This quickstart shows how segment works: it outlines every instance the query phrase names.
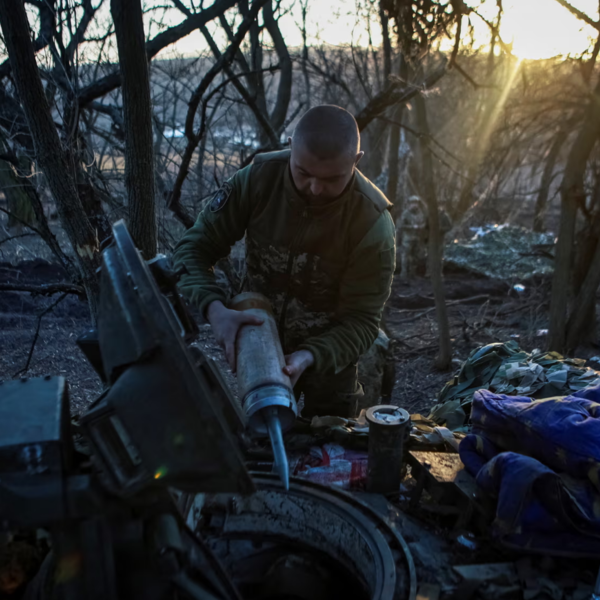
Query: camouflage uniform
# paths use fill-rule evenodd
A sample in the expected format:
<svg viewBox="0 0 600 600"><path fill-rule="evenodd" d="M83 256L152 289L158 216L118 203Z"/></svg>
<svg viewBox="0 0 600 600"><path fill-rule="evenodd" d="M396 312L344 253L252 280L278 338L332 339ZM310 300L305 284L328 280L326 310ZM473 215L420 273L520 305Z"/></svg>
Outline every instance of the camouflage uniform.
<svg viewBox="0 0 600 600"><path fill-rule="evenodd" d="M214 300L227 301L224 292L216 283L211 269L216 261L228 254L232 245L246 234L246 254L247 274L244 290L260 292L270 299L278 324L283 349L286 354L302 349L311 350L316 363L302 375L296 387L296 393L305 392L305 417L314 414L352 414L362 391L357 379L356 361L371 345L377 336L384 303L389 295L395 263L394 226L388 210L390 204L382 193L358 171L344 193L338 198L323 206L308 206L293 184L289 168L289 151L258 155L251 165L239 171L218 192L177 246L174 257L176 267L185 264L188 272L180 282L181 289L202 312Z"/></svg>
<svg viewBox="0 0 600 600"><path fill-rule="evenodd" d="M440 235L440 249L443 255L446 243L446 236L452 228L452 222L448 213L444 208L440 207L438 210L438 214ZM423 247L428 249L429 245L429 223L428 221L426 231L423 237ZM426 261L425 277L430 277L429 266L429 261Z"/></svg>
<svg viewBox="0 0 600 600"><path fill-rule="evenodd" d="M417 269L424 261L426 254L426 249L428 222L428 218L426 208L421 199L417 196L411 196L402 214L398 223L397 232L400 237L400 275L401 279L406 280L415 275Z"/></svg>

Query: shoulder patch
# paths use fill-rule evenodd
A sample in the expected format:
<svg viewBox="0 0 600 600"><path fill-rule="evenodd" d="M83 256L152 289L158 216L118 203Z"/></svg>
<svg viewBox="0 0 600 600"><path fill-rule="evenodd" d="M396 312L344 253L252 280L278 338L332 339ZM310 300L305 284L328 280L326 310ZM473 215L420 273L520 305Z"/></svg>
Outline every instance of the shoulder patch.
<svg viewBox="0 0 600 600"><path fill-rule="evenodd" d="M211 213L217 212L223 208L227 202L233 190L232 184L226 181L219 189L215 194L209 205Z"/></svg>

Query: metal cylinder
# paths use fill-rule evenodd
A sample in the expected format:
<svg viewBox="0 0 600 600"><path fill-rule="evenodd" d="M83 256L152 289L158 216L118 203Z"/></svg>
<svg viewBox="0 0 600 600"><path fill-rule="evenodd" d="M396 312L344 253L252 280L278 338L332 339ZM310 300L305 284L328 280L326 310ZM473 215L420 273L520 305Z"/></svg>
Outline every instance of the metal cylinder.
<svg viewBox="0 0 600 600"><path fill-rule="evenodd" d="M234 297L229 304L231 309L249 312L264 321L262 325L244 325L239 331L236 344L236 367L239 392L244 412L248 420L248 426L253 432L266 435L269 431L261 409L277 406L282 432L291 429L297 416L297 407L290 379L282 370L286 363L279 337L276 323L269 300L263 294L248 292Z"/></svg>
<svg viewBox="0 0 600 600"><path fill-rule="evenodd" d="M367 488L369 492L386 494L399 492L402 473L402 467L405 441L410 431L410 415L406 410L392 405L378 405L368 409L366 413L366 419L369 425L368 461L367 476Z"/></svg>
<svg viewBox="0 0 600 600"><path fill-rule="evenodd" d="M297 407L290 379L283 372L286 363L282 349L274 316L267 298L259 293L245 293L237 296L230 302L230 307L235 310L245 311L258 317L264 322L260 325L243 325L239 330L236 342L236 366L239 389L239 394L242 399L242 408L247 419L247 426L253 433L270 436L275 461L274 465L286 489L289 485L289 467L282 434L291 428L297 416Z"/></svg>

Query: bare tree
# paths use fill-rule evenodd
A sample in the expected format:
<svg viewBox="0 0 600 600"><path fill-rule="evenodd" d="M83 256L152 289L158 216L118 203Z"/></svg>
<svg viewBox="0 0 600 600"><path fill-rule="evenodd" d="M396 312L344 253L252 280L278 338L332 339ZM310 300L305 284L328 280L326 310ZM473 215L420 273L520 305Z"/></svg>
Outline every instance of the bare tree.
<svg viewBox="0 0 600 600"><path fill-rule="evenodd" d="M541 232L545 230L544 223L545 214L547 210L548 198L552 181L555 175L555 167L560 153L568 137L570 127L561 127L556 134L553 142L548 151L540 184L540 187L536 201L533 225L533 230L537 232Z"/></svg>
<svg viewBox="0 0 600 600"><path fill-rule="evenodd" d="M416 116L420 134L419 142L420 146L421 178L422 192L428 208L429 234L428 262L430 275L434 294L440 346L436 362L436 367L441 370L446 370L451 366L452 353L449 324L445 298L442 269L442 253L439 217L439 209L435 187L431 152L429 148L430 142L430 135L426 104L421 94L415 98Z"/></svg>
<svg viewBox="0 0 600 600"><path fill-rule="evenodd" d="M244 38L253 25L260 9L266 4L267 0L254 0L251 8L246 14L238 30L232 39L228 48L213 65L202 79L200 83L193 92L191 96L185 122L185 133L187 140L187 144L183 154L176 181L169 198L168 206L185 227L189 228L193 225L194 219L180 204L182 186L189 172L189 168L195 151L206 132L206 117L207 103L221 87L230 81L226 81L204 97L209 87L219 73L231 65ZM196 113L201 106L200 128L195 132L194 125Z"/></svg>
<svg viewBox="0 0 600 600"><path fill-rule="evenodd" d="M69 169L67 158L53 121L35 60L35 51L29 35L29 25L23 2L19 0L7 0L0 4L0 21L12 69L12 73L27 120L35 148L36 158L45 175L58 207L63 227L68 234L74 249L82 281L87 293L92 315L95 314L95 305L98 286L96 275L99 255L98 238L86 215L78 195L75 181Z"/></svg>
<svg viewBox="0 0 600 600"><path fill-rule="evenodd" d="M573 292L573 282L572 278L577 219L578 212L586 207L585 179L589 158L600 136L600 78L592 91L576 137L573 142L568 155L561 185L561 217L557 244L550 310L549 345L553 349L561 351L575 348L586 339L586 323L590 322L590 312L595 313L595 297L600 281L600 277L597 272L600 258L598 249L591 261L575 300L569 312L569 300ZM556 0L579 18L600 31L600 24L596 22L564 0ZM595 51L591 57L592 67L599 53Z"/></svg>
<svg viewBox="0 0 600 600"><path fill-rule="evenodd" d="M152 258L156 253L156 231L154 169L152 118L148 65L144 45L145 39L140 0L111 0L111 11L115 27L119 53L119 63L122 81L123 114L126 148L126 161L125 182L128 195L129 217L129 228L134 241L146 259Z"/></svg>

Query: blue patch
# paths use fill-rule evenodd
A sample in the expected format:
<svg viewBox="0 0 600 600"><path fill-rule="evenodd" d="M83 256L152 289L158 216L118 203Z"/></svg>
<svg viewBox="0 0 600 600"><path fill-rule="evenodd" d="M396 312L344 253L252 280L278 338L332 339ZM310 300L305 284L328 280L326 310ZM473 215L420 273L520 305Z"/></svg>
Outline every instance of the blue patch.
<svg viewBox="0 0 600 600"><path fill-rule="evenodd" d="M220 210L224 207L228 200L233 190L233 186L229 182L225 182L221 187L215 194L213 198L210 203L210 211L214 213Z"/></svg>

